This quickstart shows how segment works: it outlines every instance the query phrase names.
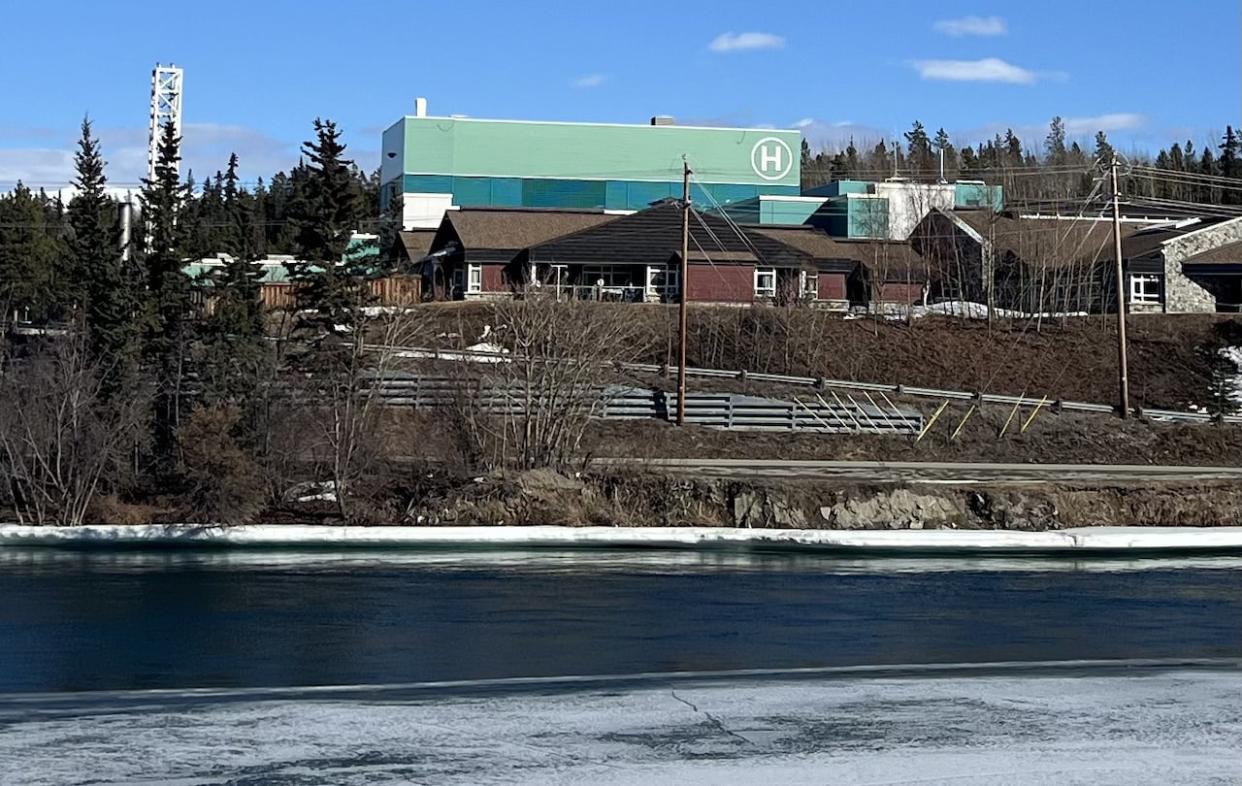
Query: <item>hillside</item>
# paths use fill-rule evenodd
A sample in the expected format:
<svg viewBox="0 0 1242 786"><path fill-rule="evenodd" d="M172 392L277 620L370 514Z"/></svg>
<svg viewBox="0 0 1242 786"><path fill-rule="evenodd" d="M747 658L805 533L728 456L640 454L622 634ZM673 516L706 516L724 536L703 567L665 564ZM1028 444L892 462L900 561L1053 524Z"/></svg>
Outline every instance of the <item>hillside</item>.
<svg viewBox="0 0 1242 786"><path fill-rule="evenodd" d="M1006 394L1047 394L1054 399L1110 403L1116 400L1117 354L1113 316L1098 316L1058 321L985 323L934 317L909 323L853 318L809 309L694 307L690 309L689 365ZM1137 406L1180 409L1208 405L1213 380L1238 371L1222 363L1217 352L1224 346L1242 346L1242 317L1223 315L1134 315L1129 318L1130 379L1132 402ZM600 308L615 309L619 318L641 324L640 359L653 363L675 362L675 307L600 304ZM462 335L467 345L489 325L500 328L489 304L482 303L429 304L438 333ZM442 335L439 341L447 347L464 340ZM503 329L492 340L503 341Z"/></svg>

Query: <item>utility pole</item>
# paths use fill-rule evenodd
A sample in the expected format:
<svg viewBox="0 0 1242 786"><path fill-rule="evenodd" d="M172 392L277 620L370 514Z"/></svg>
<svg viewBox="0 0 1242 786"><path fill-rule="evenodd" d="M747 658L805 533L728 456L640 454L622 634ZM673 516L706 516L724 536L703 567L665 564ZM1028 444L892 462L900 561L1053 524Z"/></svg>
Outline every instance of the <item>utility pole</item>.
<svg viewBox="0 0 1242 786"><path fill-rule="evenodd" d="M685 424L686 385L687 325L688 258L690 203L690 180L691 170L683 155L683 185L681 248L679 270L679 327L677 411L676 422L679 427Z"/></svg>
<svg viewBox="0 0 1242 786"><path fill-rule="evenodd" d="M1120 214L1120 198L1118 178L1118 159L1114 153L1110 164L1112 188L1113 236L1114 242L1116 288L1120 405L1121 418L1126 419L1130 416L1126 324L1127 308L1124 283Z"/></svg>

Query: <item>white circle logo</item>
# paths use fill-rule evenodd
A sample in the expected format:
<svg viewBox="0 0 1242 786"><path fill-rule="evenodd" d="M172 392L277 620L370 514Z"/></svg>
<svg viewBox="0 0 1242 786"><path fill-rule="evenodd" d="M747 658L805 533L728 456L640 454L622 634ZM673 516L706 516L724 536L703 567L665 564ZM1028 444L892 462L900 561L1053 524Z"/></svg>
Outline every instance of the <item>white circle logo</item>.
<svg viewBox="0 0 1242 786"><path fill-rule="evenodd" d="M752 170L761 178L768 181L774 181L784 179L790 172L793 165L793 157L791 149L784 140L774 137L766 137L758 141L751 150Z"/></svg>

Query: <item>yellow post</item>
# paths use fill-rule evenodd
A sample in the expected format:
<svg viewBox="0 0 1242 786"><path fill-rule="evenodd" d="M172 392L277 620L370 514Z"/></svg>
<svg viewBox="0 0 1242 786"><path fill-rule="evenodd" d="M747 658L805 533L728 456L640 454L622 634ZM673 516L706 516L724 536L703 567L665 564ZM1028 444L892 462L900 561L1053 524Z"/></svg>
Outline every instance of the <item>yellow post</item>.
<svg viewBox="0 0 1242 786"><path fill-rule="evenodd" d="M960 433L963 428L970 417L972 416L976 409L976 405L972 404L965 415L962 420L952 434L949 441L954 441Z"/></svg>
<svg viewBox="0 0 1242 786"><path fill-rule="evenodd" d="M1009 416L998 435L998 439L1003 437L1012 423L1020 407L1024 400L1024 393L1019 398Z"/></svg>
<svg viewBox="0 0 1242 786"><path fill-rule="evenodd" d="M1025 433L1042 408L1046 405L1048 399L1046 395L1045 395L1025 422L1020 431L1020 433Z"/></svg>
<svg viewBox="0 0 1242 786"><path fill-rule="evenodd" d="M936 411L915 440L915 443L920 442L923 437L927 434L948 405L948 400L945 400Z"/></svg>

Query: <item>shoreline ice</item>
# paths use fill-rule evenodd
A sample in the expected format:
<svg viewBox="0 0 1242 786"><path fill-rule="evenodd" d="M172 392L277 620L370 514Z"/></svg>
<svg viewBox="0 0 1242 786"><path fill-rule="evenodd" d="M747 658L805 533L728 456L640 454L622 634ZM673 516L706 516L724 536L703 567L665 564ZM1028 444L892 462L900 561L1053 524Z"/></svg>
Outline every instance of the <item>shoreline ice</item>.
<svg viewBox="0 0 1242 786"><path fill-rule="evenodd" d="M0 547L36 546L73 548L196 547L249 548L300 547L390 547L440 549L451 548L619 548L686 549L741 548L910 553L931 552L1024 553L1191 552L1242 551L1242 527L1091 527L1039 532L990 530L850 530L746 529L717 527L395 526L252 525L233 527L198 525L92 525L77 527L49 527L0 524Z"/></svg>

